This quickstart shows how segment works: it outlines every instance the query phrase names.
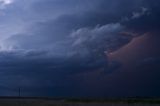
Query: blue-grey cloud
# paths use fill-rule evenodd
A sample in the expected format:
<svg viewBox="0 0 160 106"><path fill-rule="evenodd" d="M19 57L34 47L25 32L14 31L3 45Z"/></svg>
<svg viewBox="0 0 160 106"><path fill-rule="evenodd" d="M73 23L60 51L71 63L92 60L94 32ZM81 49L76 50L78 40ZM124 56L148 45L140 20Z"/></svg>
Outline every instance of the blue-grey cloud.
<svg viewBox="0 0 160 106"><path fill-rule="evenodd" d="M4 30L0 32L1 36L0 45L0 66L1 74L0 83L1 89L6 89L14 94L19 86L25 89L29 89L31 90L25 93L33 93L35 89L40 88L40 90L50 89L61 89L59 95L65 94L69 96L68 91L71 95L79 90L81 79L75 78L76 75L92 72L96 70L103 70L103 74L109 74L121 67L121 63L116 61L110 62L107 57L108 53L119 49L129 43L134 37L132 33L147 32L159 28L159 8L157 3L141 0L137 1L137 0L132 1L126 0L87 0L82 2L81 0L71 0L67 1L63 0L14 0L14 2L0 11L1 18L0 22Z"/></svg>

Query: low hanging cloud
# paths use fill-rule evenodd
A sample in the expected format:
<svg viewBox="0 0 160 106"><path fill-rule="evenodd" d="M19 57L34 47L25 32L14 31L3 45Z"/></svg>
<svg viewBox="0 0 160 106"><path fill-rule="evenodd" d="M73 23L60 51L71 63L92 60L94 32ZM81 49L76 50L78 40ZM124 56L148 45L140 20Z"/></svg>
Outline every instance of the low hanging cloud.
<svg viewBox="0 0 160 106"><path fill-rule="evenodd" d="M122 45L123 45L129 41L130 41L129 36L128 38L120 34L125 28L120 23L116 23L114 24L109 24L101 26L98 26L98 25L94 28L82 28L75 31L71 34L71 39L72 37L73 41L72 47L78 48L83 47L81 48L86 48L91 52L95 52L96 54L96 51L100 53L98 54L104 54L104 52L109 50L111 49L118 48Z"/></svg>
<svg viewBox="0 0 160 106"><path fill-rule="evenodd" d="M14 68L14 74L10 74L9 77L15 80L6 80L7 85L1 84L1 86L5 86L7 88L13 84L16 86L22 86L20 87L28 88L41 87L43 90L43 86L52 88L60 86L60 87L65 86L71 87L76 85L74 81L68 82L73 78L67 76L73 76L77 74L82 73L91 72L95 70L103 69L106 74L109 74L121 66L116 62L109 64L105 52L113 48L119 48L130 41L130 37L121 36L120 32L125 28L119 23L113 24L108 24L101 26L97 26L93 28L81 28L71 32L67 36L67 32L63 39L58 41L62 43L53 42L47 45L47 44L43 46L43 42L41 45L37 45L37 42L32 42L36 39L31 39L37 36L31 34L30 36L24 35L16 35L9 39L9 43L14 42L16 47L16 45L24 45L24 41L29 38L32 41L29 41L31 45L36 45L42 48L32 48L28 49L18 48L14 48L11 50L5 51L1 51L0 54L1 62L0 60L1 67L0 67L5 77L6 73L8 75ZM67 52L62 52L64 47L66 49L66 44L61 42L69 42L69 45L67 45ZM46 49L45 47L49 45L50 47L52 44L52 48ZM61 85L53 83L58 80ZM48 35L49 39L53 38L55 37ZM17 85L16 81L21 79L21 83L20 81ZM6 78L1 77L1 80L4 80ZM42 38L46 36L42 34ZM22 85L27 82L27 85ZM54 47L55 44L59 44ZM57 50L57 46L60 47ZM40 73L38 75L35 73ZM63 85L66 83L68 85ZM45 29L44 31L43 33L45 33ZM17 43L17 39L19 39ZM11 88L14 90L15 88Z"/></svg>
<svg viewBox="0 0 160 106"><path fill-rule="evenodd" d="M132 36L126 36L121 33L126 30L126 27L120 23L120 19L114 18L111 20L108 18L103 18L109 16L102 13L94 13L91 8L90 12L83 12L79 15L75 13L71 14L65 15L60 16L55 19L47 20L44 22L38 22L34 23L27 29L23 32L10 36L5 42L5 46L12 48L7 50L1 51L0 55L1 59L1 69L4 76L8 75L10 79L15 79L13 80L8 80L1 76L1 80L5 80L8 85L1 84L1 86L6 86L4 87L9 89L14 83L15 87L20 86L26 88L33 88L40 87L43 89L60 87L60 88L65 87L72 89L77 86L77 81L73 81L72 77L79 74L90 72L97 70L103 70L105 74L110 74L121 66L121 64L117 62L108 62L106 53L116 50L128 43L132 38ZM18 79L22 81L17 84ZM11 70L14 70L14 74L13 74ZM25 82L28 85L24 85ZM16 88L12 88L13 90Z"/></svg>
<svg viewBox="0 0 160 106"><path fill-rule="evenodd" d="M59 62L57 62L57 66L53 66L55 71L56 70L60 70L65 71L63 70L68 70L69 74L71 72L83 72L87 70L91 70L95 69L104 68L106 69L108 63L107 60L106 51L113 49L117 49L119 48L130 41L131 39L130 37L126 37L121 35L120 33L123 29L123 25L122 27L119 23L114 24L109 24L102 26L98 26L92 29L93 28L84 28L76 30L69 34L67 38L66 39L64 35L64 39L60 40L61 43L54 42L51 42L53 43L46 45L48 44L46 44L43 49L43 42L40 46L39 44L38 46L42 48L34 49L36 48L24 49L13 49L12 53L17 55L13 55L13 57L18 55L15 53L17 53L21 54L19 56L21 60L20 61L24 60L25 61L29 61L33 60L37 61L42 59L51 61L51 63L56 63L55 59L56 59L58 55ZM35 35L29 36L22 36L22 35L18 36L17 35L14 37L19 37L15 39L19 39L18 42L15 42L15 44L22 45L26 39L26 38L34 36ZM68 50L63 53L62 53L64 47L65 48L67 47ZM69 46L66 46L66 43L62 43L63 42L69 42ZM14 43L14 39L13 38L9 40L11 44L12 40ZM44 48L48 45L52 47L53 48ZM31 44L33 44L37 45L36 42L31 42ZM65 66L61 66L62 62ZM34 39L29 39L34 41ZM53 46L57 44L57 46ZM59 55L57 54L61 54L62 55ZM20 40L19 38L21 36ZM47 36L47 37L51 38L48 36ZM48 40L44 41L47 42L47 41ZM56 47L58 46L59 48ZM14 60L17 61L19 60Z"/></svg>
<svg viewBox="0 0 160 106"><path fill-rule="evenodd" d="M155 6L147 0L134 1L122 0L95 0L91 2L90 0L85 1L85 5L81 0L76 1L72 0L67 1L63 0L34 0L36 1L31 0L22 3L20 0L16 0L17 4L8 10L9 16L13 16L17 19L21 20L26 24L21 24L24 28L24 29L15 33L3 41L3 45L1 46L0 57L0 68L1 72L0 83L1 89L16 92L16 88L20 86L26 89L30 89L32 94L34 94L34 89L42 89L46 91L51 90L50 92L46 92L47 96L52 91L55 95L58 90L57 96L61 91L63 95L71 95L80 89L83 84L80 85L82 78L75 78L76 75L83 75L83 74L96 72L100 70L106 75L111 74L119 68L122 64L116 61L109 61L107 55L109 53L117 50L129 43L133 39L134 35L139 36L139 32L147 32L153 29L159 29L159 22L154 21L159 19L159 6ZM128 17L127 21L122 21L123 17ZM13 3L4 1L0 4L9 3ZM17 9L16 13L12 11ZM22 7L25 3L29 3ZM7 22L10 19L6 18ZM27 90L26 94L30 92Z"/></svg>

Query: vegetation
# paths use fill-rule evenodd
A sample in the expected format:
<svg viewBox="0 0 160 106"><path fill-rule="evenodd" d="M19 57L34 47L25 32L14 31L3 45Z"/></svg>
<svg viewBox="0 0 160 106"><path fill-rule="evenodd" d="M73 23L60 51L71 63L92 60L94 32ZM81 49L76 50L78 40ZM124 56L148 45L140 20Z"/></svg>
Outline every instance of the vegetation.
<svg viewBox="0 0 160 106"><path fill-rule="evenodd" d="M81 102L84 103L116 103L131 104L137 103L142 104L160 104L160 99L158 98L111 98L107 99L68 99L64 101L68 102L81 103Z"/></svg>
<svg viewBox="0 0 160 106"><path fill-rule="evenodd" d="M42 97L44 98L38 97L0 97L0 106L159 106L160 104L160 99L154 98L119 98L121 99L116 98L100 99L93 99L75 98L66 98L68 99L60 98L54 98Z"/></svg>

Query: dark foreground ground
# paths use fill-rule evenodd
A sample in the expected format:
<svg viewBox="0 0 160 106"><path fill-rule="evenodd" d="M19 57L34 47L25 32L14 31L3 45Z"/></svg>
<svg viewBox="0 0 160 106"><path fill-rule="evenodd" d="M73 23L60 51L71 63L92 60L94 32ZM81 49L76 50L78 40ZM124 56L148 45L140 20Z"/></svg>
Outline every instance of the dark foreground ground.
<svg viewBox="0 0 160 106"><path fill-rule="evenodd" d="M63 99L43 98L26 98L10 97L0 97L0 106L160 106L160 99L139 99L135 98L115 99L105 99L101 100L97 99Z"/></svg>

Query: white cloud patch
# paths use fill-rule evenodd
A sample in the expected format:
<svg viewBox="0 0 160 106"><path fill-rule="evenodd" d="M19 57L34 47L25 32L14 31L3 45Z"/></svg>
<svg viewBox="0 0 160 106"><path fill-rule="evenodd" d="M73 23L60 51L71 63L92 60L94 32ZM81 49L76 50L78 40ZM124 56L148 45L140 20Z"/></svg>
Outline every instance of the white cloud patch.
<svg viewBox="0 0 160 106"><path fill-rule="evenodd" d="M118 46L116 45L122 42L119 42L119 37L117 36L121 36L118 34L125 28L119 23L111 23L113 24L108 24L101 26L97 26L94 28L82 28L75 31L71 34L71 38L74 39L73 42L72 46L76 48L85 48L89 50L89 51L94 53L97 52L99 54L103 54L104 52L105 51L113 47Z"/></svg>
<svg viewBox="0 0 160 106"><path fill-rule="evenodd" d="M103 38L105 36L109 38L112 33L119 32L122 28L122 26L118 23L114 24L108 24L100 27L98 26L93 29L85 28L79 29L71 34L72 39L73 38L76 38L74 44L72 45L77 45L82 44L87 41L88 43L88 41L97 40L102 37Z"/></svg>
<svg viewBox="0 0 160 106"><path fill-rule="evenodd" d="M147 14L149 14L149 10L147 8L143 7L142 7L140 12L133 12L131 19L135 19L139 18L144 15Z"/></svg>
<svg viewBox="0 0 160 106"><path fill-rule="evenodd" d="M140 11L133 11L130 17L126 16L122 17L121 22L128 22L132 20L141 18L143 16L152 14L151 13L151 12L149 8L142 7L141 6Z"/></svg>
<svg viewBox="0 0 160 106"><path fill-rule="evenodd" d="M15 1L13 0L0 0L0 9L5 9L7 5L9 5L13 3Z"/></svg>

